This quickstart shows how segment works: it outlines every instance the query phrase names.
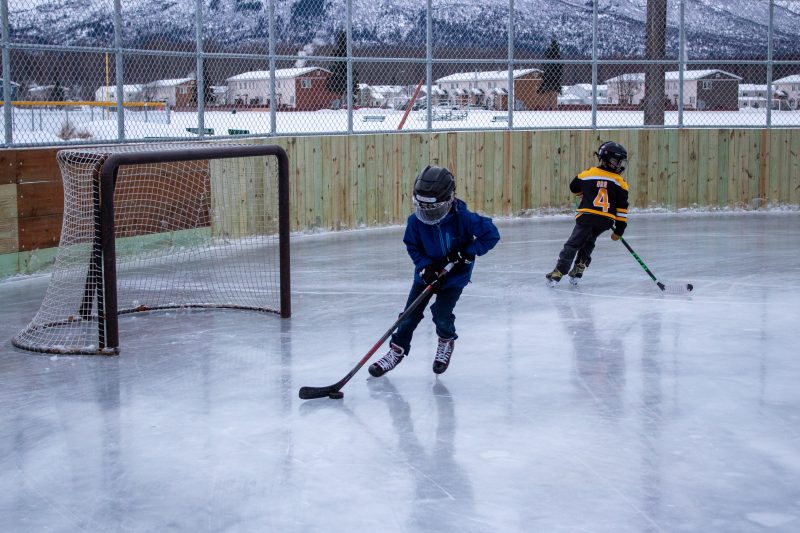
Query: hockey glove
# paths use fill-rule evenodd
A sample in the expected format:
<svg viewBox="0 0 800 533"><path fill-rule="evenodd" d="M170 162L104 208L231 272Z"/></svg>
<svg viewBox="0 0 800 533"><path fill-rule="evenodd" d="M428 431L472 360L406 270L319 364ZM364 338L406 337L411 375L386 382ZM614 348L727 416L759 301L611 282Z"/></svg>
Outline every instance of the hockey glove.
<svg viewBox="0 0 800 533"><path fill-rule="evenodd" d="M462 249L457 249L449 252L447 256L447 262L452 263L457 266L462 265L468 265L475 261L475 256L468 254Z"/></svg>
<svg viewBox="0 0 800 533"><path fill-rule="evenodd" d="M438 277L439 270L435 268L436 266L435 264L431 264L420 271L420 275L422 279L426 285L430 285L436 281Z"/></svg>

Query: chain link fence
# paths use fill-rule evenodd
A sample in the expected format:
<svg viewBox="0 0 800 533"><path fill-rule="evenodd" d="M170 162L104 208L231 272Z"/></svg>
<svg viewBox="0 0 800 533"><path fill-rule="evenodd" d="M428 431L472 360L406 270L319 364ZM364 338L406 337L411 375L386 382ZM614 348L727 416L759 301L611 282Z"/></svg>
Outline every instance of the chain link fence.
<svg viewBox="0 0 800 533"><path fill-rule="evenodd" d="M3 147L166 140L418 131L704 127L768 128L800 127L800 2L773 0L656 0L551 2L544 0L431 0L405 3L397 0L199 0L179 2L152 0L0 0L2 31Z"/></svg>

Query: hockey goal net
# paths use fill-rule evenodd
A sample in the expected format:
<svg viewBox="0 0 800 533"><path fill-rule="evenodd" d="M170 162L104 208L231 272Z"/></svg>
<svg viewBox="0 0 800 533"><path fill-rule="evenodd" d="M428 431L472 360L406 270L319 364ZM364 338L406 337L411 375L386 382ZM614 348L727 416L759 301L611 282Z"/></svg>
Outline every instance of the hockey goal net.
<svg viewBox="0 0 800 533"><path fill-rule="evenodd" d="M38 352L84 354L119 354L118 316L129 313L180 308L230 308L269 312L290 316L288 161L282 147L266 145L219 145L194 143L155 148L147 145L61 150L57 155L64 186L64 211L62 231L53 273L41 307L29 325L12 340L17 347Z"/></svg>

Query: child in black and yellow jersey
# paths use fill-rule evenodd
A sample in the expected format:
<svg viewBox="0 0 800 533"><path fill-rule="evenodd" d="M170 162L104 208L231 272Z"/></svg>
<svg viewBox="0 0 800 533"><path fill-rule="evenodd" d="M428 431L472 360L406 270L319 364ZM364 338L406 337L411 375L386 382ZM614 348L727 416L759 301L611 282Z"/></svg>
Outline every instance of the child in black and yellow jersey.
<svg viewBox="0 0 800 533"><path fill-rule="evenodd" d="M560 281L567 271L574 285L591 262L591 256L597 237L608 229L613 229L611 239L617 241L624 232L627 224L628 198L628 185L622 176L627 160L627 150L621 145L611 141L602 143L595 154L599 161L599 166L590 168L577 175L570 184L570 190L580 198L575 227L560 253L556 268L545 276L551 284Z"/></svg>

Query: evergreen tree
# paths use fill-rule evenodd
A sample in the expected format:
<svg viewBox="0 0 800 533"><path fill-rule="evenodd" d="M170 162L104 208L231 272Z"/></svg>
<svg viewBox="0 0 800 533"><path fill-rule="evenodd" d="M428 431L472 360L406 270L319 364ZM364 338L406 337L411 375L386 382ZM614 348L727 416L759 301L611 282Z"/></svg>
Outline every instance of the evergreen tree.
<svg viewBox="0 0 800 533"><path fill-rule="evenodd" d="M339 95L342 102L342 107L346 107L347 79L347 40L345 31L338 31L336 37L336 42L334 51L331 55L335 57L345 58L344 60L335 62L330 68L331 74L328 79L326 87L329 92ZM357 73L354 68L352 75L353 88L352 92L355 99L357 95L358 80Z"/></svg>
<svg viewBox="0 0 800 533"><path fill-rule="evenodd" d="M58 78L57 78L50 92L50 96L49 100L58 102L65 100L65 92L63 87L62 87Z"/></svg>
<svg viewBox="0 0 800 533"><path fill-rule="evenodd" d="M540 94L550 92L555 92L561 95L561 85L563 65L559 63L545 63L543 67L543 80L537 91ZM545 59L550 60L560 60L561 56L559 44L555 38L552 38L549 46L545 54Z"/></svg>

